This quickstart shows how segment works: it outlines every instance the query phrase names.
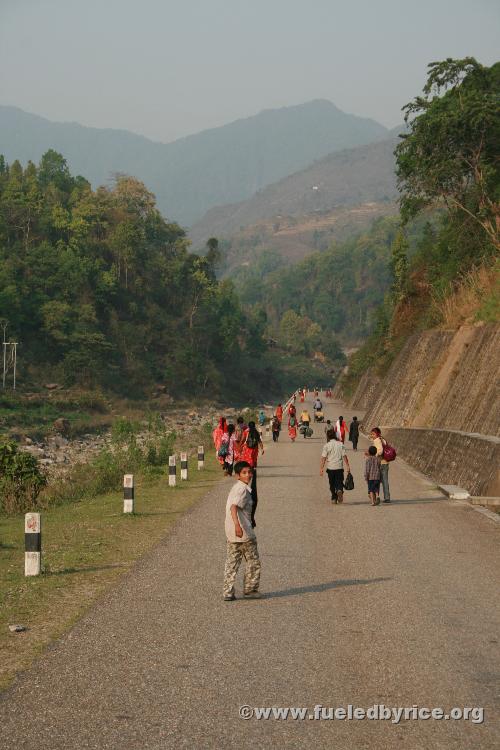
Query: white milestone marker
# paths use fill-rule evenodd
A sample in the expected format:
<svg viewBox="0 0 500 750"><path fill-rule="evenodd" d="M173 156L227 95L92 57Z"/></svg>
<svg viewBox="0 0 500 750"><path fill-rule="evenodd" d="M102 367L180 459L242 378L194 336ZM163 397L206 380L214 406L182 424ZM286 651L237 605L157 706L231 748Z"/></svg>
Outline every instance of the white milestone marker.
<svg viewBox="0 0 500 750"><path fill-rule="evenodd" d="M176 456L174 455L169 457L169 487L176 487Z"/></svg>
<svg viewBox="0 0 500 750"><path fill-rule="evenodd" d="M123 513L134 513L134 476L131 474L126 474L123 480L124 496L124 500Z"/></svg>
<svg viewBox="0 0 500 750"><path fill-rule="evenodd" d="M204 446L198 446L198 470L202 470L204 467Z"/></svg>
<svg viewBox="0 0 500 750"><path fill-rule="evenodd" d="M187 480L188 478L188 456L186 452L184 452L180 454L181 462L181 481L183 480Z"/></svg>
<svg viewBox="0 0 500 750"><path fill-rule="evenodd" d="M25 576L35 576L40 575L41 571L41 517L40 513L27 513L25 516Z"/></svg>

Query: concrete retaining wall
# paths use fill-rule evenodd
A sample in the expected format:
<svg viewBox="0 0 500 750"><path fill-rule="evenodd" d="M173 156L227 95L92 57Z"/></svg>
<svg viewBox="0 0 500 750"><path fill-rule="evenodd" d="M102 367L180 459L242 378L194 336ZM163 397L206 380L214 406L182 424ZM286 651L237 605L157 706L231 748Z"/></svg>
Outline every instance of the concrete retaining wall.
<svg viewBox="0 0 500 750"><path fill-rule="evenodd" d="M500 438L490 437L450 430L418 428L386 428L383 435L396 448L398 455L404 459L411 465L440 484L456 484L468 490L471 495L490 496L500 496Z"/></svg>

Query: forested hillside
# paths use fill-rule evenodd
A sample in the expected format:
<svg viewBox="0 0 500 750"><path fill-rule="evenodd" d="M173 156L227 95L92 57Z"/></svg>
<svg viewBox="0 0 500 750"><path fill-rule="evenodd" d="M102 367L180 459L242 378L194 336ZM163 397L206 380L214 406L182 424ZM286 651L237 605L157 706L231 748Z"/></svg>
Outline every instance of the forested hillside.
<svg viewBox="0 0 500 750"><path fill-rule="evenodd" d="M184 225L190 225L212 207L248 198L259 189L306 166L331 152L376 141L387 136L387 129L375 121L344 113L328 100L318 100L299 105L264 111L254 116L168 143L156 143L144 137L125 131L84 127L75 123L55 123L12 107L0 106L0 150L11 163L18 158L23 164L30 160L37 163L49 148L64 154L71 172L85 174L94 188L108 183L116 172L133 175L145 183L155 195L161 212Z"/></svg>
<svg viewBox="0 0 500 750"><path fill-rule="evenodd" d="M268 347L265 318L257 311L243 309L231 280L218 281L214 271L220 259L216 241L212 241L204 257L189 252L184 230L161 217L152 194L135 177L118 176L112 186L93 191L85 178L72 176L62 155L49 150L37 166L30 162L24 169L17 160L10 165L0 156L0 322L7 325L7 339L18 342L18 387L35 390L48 380L85 389L96 387L138 399L157 385L172 395L256 399L277 393L309 377L329 383L331 363L320 341L298 350L286 343L278 349ZM323 354L319 362L311 359L317 349Z"/></svg>
<svg viewBox="0 0 500 750"><path fill-rule="evenodd" d="M262 252L253 264L241 267L234 273L233 278L242 302L253 309L254 314L265 314L269 333L279 342L293 339L300 342L305 321L313 322L318 348L321 340L332 352L338 345L337 340L348 346L360 343L373 329L377 310L391 285L391 247L397 235L399 224L398 217L376 220L370 230L343 243L334 243L327 251L313 253L299 263L291 265L276 252ZM414 235L420 228L414 227Z"/></svg>
<svg viewBox="0 0 500 750"><path fill-rule="evenodd" d="M352 394L362 375L370 369L375 377L385 372L410 335L425 328L438 327L455 330L464 323L498 322L500 318L499 256L500 196L500 174L498 166L498 144L500 140L500 62L488 68L481 65L473 58L430 63L428 79L422 95L406 106L406 119L409 129L396 150L398 179L401 192L401 228L392 247L392 281L391 288L377 314L377 326L365 344L350 360L348 374L342 379L345 396ZM436 219L435 224L425 224L414 254L409 253L408 229L414 220L432 210Z"/></svg>
<svg viewBox="0 0 500 750"><path fill-rule="evenodd" d="M92 191L86 179L72 177L62 156L49 150L37 167L30 162L24 170L17 160L9 166L0 158L0 315L8 324L8 339L18 341L20 383L40 384L45 378L88 387L99 385L133 396L155 381L166 385L170 393L220 393L228 382L239 393L263 381L255 362L265 349L258 324L243 312L230 282L216 282L212 254L202 258L188 252L184 232L178 225L164 220L156 207L153 195L135 178L119 176L112 187ZM241 374L235 382L228 368L230 362Z"/></svg>

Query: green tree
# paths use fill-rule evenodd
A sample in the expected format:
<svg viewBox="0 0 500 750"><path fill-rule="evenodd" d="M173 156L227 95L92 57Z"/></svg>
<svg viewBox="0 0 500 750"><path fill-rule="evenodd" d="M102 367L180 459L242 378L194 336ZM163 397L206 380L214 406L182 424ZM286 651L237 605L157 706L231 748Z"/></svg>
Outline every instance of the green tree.
<svg viewBox="0 0 500 750"><path fill-rule="evenodd" d="M458 213L480 226L495 247L499 248L498 228L500 223L499 202L499 174L497 153L500 136L499 96L500 92L500 62L487 69L471 57L458 60L448 59L430 64L428 78L422 94L404 107L409 133L402 136L402 140L396 149L398 179L402 195L401 201L402 217L406 221L426 206L442 202L452 214Z"/></svg>

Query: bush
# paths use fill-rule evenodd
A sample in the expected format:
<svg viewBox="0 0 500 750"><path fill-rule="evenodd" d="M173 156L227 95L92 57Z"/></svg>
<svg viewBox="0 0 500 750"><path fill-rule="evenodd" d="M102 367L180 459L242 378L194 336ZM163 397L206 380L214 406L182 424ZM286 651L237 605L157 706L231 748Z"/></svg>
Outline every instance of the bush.
<svg viewBox="0 0 500 750"><path fill-rule="evenodd" d="M34 510L38 507L37 502L40 493L46 484L46 479L41 472L36 458L27 453L19 452L15 442L7 442L0 445L0 509L6 513L19 513Z"/></svg>
<svg viewBox="0 0 500 750"><path fill-rule="evenodd" d="M130 444L141 429L139 423L131 421L125 418L118 418L113 424L111 432L112 441L115 445L122 446L126 444Z"/></svg>

